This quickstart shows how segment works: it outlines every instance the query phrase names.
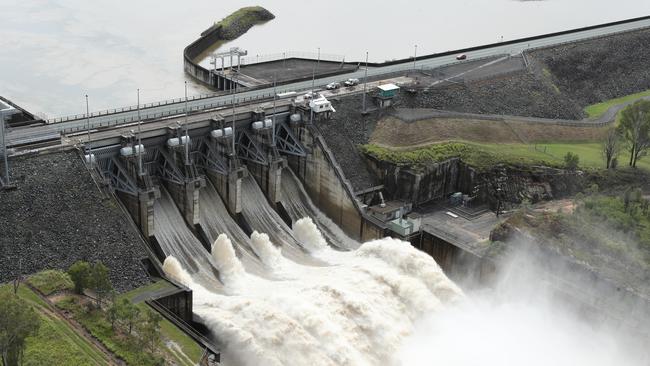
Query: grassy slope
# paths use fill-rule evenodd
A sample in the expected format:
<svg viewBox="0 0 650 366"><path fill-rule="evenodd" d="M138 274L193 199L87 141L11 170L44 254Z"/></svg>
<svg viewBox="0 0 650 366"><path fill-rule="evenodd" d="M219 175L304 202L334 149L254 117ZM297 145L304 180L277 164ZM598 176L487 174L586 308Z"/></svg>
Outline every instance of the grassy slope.
<svg viewBox="0 0 650 366"><path fill-rule="evenodd" d="M609 100L599 103L588 106L584 108L585 113L591 118L597 118L601 116L610 108L616 105L628 102L634 101L643 97L650 96L650 90L641 92L621 97Z"/></svg>
<svg viewBox="0 0 650 366"><path fill-rule="evenodd" d="M399 150L386 148L371 144L362 146L363 151L374 156L380 160L395 163L399 165L418 165L445 160L454 157L459 157L469 164L480 169L485 169L499 163L522 165L544 165L554 167L564 167L563 156L570 151L577 154L580 158L580 167L584 169L601 169L605 167L602 156L600 143L590 142L568 143L550 143L530 145L522 144L507 144L460 142L447 142L410 150L406 149ZM650 159L641 159L638 163L639 168L650 169ZM619 156L619 165L624 165L628 154L624 151Z"/></svg>
<svg viewBox="0 0 650 366"><path fill-rule="evenodd" d="M57 306L74 314L74 318L88 331L95 337L103 343L106 348L119 357L124 360L130 365L154 365L155 361L154 357L144 351L137 345L130 342L126 339L115 336L110 324L104 317L103 313L96 311L87 312L77 303L73 297L67 297L56 304Z"/></svg>
<svg viewBox="0 0 650 366"><path fill-rule="evenodd" d="M67 273L57 270L45 270L32 275L27 280L30 284L46 296L58 291L73 289L74 285Z"/></svg>
<svg viewBox="0 0 650 366"><path fill-rule="evenodd" d="M52 315L47 306L38 296L25 286L20 286L19 291L19 296L30 303L38 313L41 321L39 332L36 336L27 339L24 362L25 365L98 365L109 364L106 356L91 345L84 337L79 335L64 321ZM10 291L10 285L0 286L0 291Z"/></svg>
<svg viewBox="0 0 650 366"><path fill-rule="evenodd" d="M114 337L110 324L101 313L97 312L87 313L83 311L73 298L69 297L56 304L61 308L65 309L75 314L75 319L81 323L90 333L97 338L110 350L131 365L150 365L155 362L150 356L142 352L135 346L122 339ZM173 341L179 346L185 355L191 359L193 363L198 363L204 350L189 337L170 322L163 318L161 325L161 334L163 338ZM141 287L120 295L119 298L125 298L132 299L141 294L149 291L153 291L170 286L168 282L162 280L150 285ZM168 350L168 353L174 357L180 365L186 365L189 363L181 356L177 355L175 351ZM148 307L144 302L137 304L142 312Z"/></svg>
<svg viewBox="0 0 650 366"><path fill-rule="evenodd" d="M178 344L184 353L195 363L199 361L203 353L202 348L192 339L165 318L162 319L161 326L161 332L164 338L168 339ZM141 287L121 295L120 297L124 297L131 300L142 293L159 290L171 286L167 281L161 280L150 285ZM144 303L139 303L138 306L143 311L148 306ZM183 360L179 359L175 353L174 356L182 365Z"/></svg>

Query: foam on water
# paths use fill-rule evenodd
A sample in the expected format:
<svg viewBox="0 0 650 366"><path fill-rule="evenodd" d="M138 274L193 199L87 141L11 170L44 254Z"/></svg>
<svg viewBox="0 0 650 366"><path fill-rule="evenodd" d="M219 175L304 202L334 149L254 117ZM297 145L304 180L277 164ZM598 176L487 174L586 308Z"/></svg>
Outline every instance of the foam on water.
<svg viewBox="0 0 650 366"><path fill-rule="evenodd" d="M270 242L268 235L255 232L251 235L252 248L267 267L287 274L280 280L250 278L236 258L228 237L220 237L214 244L212 253L224 283L229 296L211 293L192 280L172 257L167 259L164 266L166 273L194 290L194 312L226 349L226 356L238 365L372 365L392 363L403 339L412 333L416 319L428 313L438 311L444 304L434 294L446 278L433 261L418 260L415 248L387 238L373 243L371 249L348 252L338 252L330 249L311 219L304 219L294 223L293 234L307 251L325 259L326 266L308 266L291 262ZM446 301L461 296L461 292L447 279L449 292ZM434 281L424 280L418 276L429 273L439 277ZM240 280L229 280L233 276Z"/></svg>
<svg viewBox="0 0 650 366"><path fill-rule="evenodd" d="M245 275L245 271L243 266L236 254L231 241L226 234L220 234L212 245L211 252L220 275L220 279L228 286L234 282L242 279Z"/></svg>
<svg viewBox="0 0 650 366"><path fill-rule="evenodd" d="M292 230L297 240L312 254L323 251L329 246L311 218L307 217L298 220L294 224Z"/></svg>
<svg viewBox="0 0 650 366"><path fill-rule="evenodd" d="M254 231L251 235L251 245L254 252L269 269L274 270L279 269L283 260L280 249L272 244L267 234Z"/></svg>

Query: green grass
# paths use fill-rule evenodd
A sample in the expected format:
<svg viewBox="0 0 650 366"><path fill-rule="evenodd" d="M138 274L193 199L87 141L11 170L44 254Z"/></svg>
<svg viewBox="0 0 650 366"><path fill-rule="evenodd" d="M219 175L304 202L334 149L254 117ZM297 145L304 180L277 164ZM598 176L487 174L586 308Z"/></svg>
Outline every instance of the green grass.
<svg viewBox="0 0 650 366"><path fill-rule="evenodd" d="M161 333L165 339L166 338L178 344L183 351L190 359L196 363L200 360L203 350L197 343L165 318L162 319L161 326ZM164 280L161 280L146 286L140 287L119 296L120 298L124 297L132 300L136 297L146 292L155 291L172 286L170 283ZM142 302L136 305L143 311L149 306ZM181 364L185 361L180 359L174 355Z"/></svg>
<svg viewBox="0 0 650 366"><path fill-rule="evenodd" d="M216 25L220 25L226 28L230 27L235 21L240 22L248 24L262 22L256 17L256 13L265 11L264 7L258 6L242 7L225 18L214 24Z"/></svg>
<svg viewBox="0 0 650 366"><path fill-rule="evenodd" d="M85 327L91 334L102 342L104 346L116 355L124 360L130 365L156 365L156 359L145 351L135 343L127 339L116 336L111 327L110 323L104 318L103 313L96 310L88 312L79 312L75 313L75 319Z"/></svg>
<svg viewBox="0 0 650 366"><path fill-rule="evenodd" d="M97 311L86 313L73 297L65 297L57 303L57 307L70 311L83 326L96 337L110 350L130 364L137 365L150 365L154 363L154 358L143 352L134 345L123 339L115 337L109 322L104 318L103 314ZM161 335L179 345L183 352L196 364L200 359L204 350L188 336L163 317L161 324ZM156 291L171 286L167 281L161 280L152 284L138 288L118 296L118 300L125 297L131 300L144 293L151 291ZM180 365L188 364L186 360L167 349L168 354L172 355ZM149 306L142 302L137 304L142 312Z"/></svg>
<svg viewBox="0 0 650 366"><path fill-rule="evenodd" d="M95 348L82 336L78 334L64 321L54 316L48 310L47 304L36 294L26 286L21 285L18 292L19 296L32 305L39 315L40 321L40 327L37 335L27 339L23 365L103 365L108 364L107 356ZM13 291L10 285L0 286L0 291Z"/></svg>
<svg viewBox="0 0 650 366"><path fill-rule="evenodd" d="M29 276L27 281L46 296L58 291L73 289L74 285L67 273L57 270L45 270Z"/></svg>
<svg viewBox="0 0 650 366"><path fill-rule="evenodd" d="M119 299L124 298L131 300L140 295L147 292L154 292L166 288L174 286L168 282L164 280L160 280L156 282L145 286L139 287L130 291L125 293L118 296Z"/></svg>
<svg viewBox="0 0 650 366"><path fill-rule="evenodd" d="M650 96L650 89L645 91L609 100L599 103L588 106L584 108L585 113L587 114L589 118L596 118L600 117L610 108L616 105L634 101L643 97Z"/></svg>
<svg viewBox="0 0 650 366"><path fill-rule="evenodd" d="M568 152L576 153L580 159L579 166L583 169L604 169L604 161L602 156L600 143L590 142L568 143L550 143L530 145L522 144L499 144L464 142L446 142L448 143L433 144L426 147L409 150L394 150L370 144L361 147L362 151L380 160L403 166L410 166L416 168L423 165L443 161L453 157L458 157L468 164L479 169L487 169L501 163L520 166L541 165L560 168L564 167L564 155ZM650 159L640 159L637 164L639 168L650 169ZM628 155L624 150L619 156L619 166L624 166Z"/></svg>

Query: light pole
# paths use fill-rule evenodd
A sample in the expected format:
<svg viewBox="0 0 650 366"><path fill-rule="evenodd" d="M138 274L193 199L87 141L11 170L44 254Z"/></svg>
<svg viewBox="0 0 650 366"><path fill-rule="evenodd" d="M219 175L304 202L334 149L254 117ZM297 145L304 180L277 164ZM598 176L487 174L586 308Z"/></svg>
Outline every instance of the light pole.
<svg viewBox="0 0 650 366"><path fill-rule="evenodd" d="M274 95L273 100L273 107L272 128L272 147L276 147L275 136L275 129L276 109L276 100L277 94L276 89L277 75L278 74L274 75L273 91Z"/></svg>
<svg viewBox="0 0 650 366"><path fill-rule="evenodd" d="M367 83L368 63L368 52L367 50L366 55L365 69L364 78L364 87L362 103L362 114L366 114L366 103Z"/></svg>
<svg viewBox="0 0 650 366"><path fill-rule="evenodd" d="M414 45L414 55L413 68L414 72L416 68L417 52L417 45L418 44Z"/></svg>
<svg viewBox="0 0 650 366"><path fill-rule="evenodd" d="M189 145L188 124L188 107L187 86L187 81L185 81L185 135L186 139L185 144L185 162L186 166L190 166L189 153Z"/></svg>
<svg viewBox="0 0 650 366"><path fill-rule="evenodd" d="M320 59L320 47L318 47L318 54L317 63L313 69L312 80L312 86L310 94L311 94L311 100L308 104L310 108L310 124L313 123L313 109L310 105L314 98L315 77L316 71L319 65Z"/></svg>
<svg viewBox="0 0 650 366"><path fill-rule="evenodd" d="M86 101L86 110L87 130L87 141L88 159L89 165L92 166L92 149L90 143L90 138L91 140L90 133L90 120L89 107L88 96L86 93L85 97Z"/></svg>
<svg viewBox="0 0 650 366"><path fill-rule="evenodd" d="M232 149L233 159L235 158L236 154L236 127L235 106L236 108L235 99L237 85L236 80L236 75L234 79L233 77L233 81L235 81L235 89L234 87L235 92L233 94L232 100L233 116L232 135L233 133L232 144Z"/></svg>
<svg viewBox="0 0 650 366"><path fill-rule="evenodd" d="M140 106L139 87L137 90L137 104L138 126L138 144L136 152L138 155L138 172L140 176L144 175L142 164L142 152L140 149L142 148L141 131L141 121Z"/></svg>
<svg viewBox="0 0 650 366"><path fill-rule="evenodd" d="M5 178L6 181L4 182L5 186L9 186L10 184L9 169L8 164L7 149L5 136L6 132L5 127L5 117L4 113L0 112L0 123L2 124L1 128L2 134L2 150L4 162Z"/></svg>

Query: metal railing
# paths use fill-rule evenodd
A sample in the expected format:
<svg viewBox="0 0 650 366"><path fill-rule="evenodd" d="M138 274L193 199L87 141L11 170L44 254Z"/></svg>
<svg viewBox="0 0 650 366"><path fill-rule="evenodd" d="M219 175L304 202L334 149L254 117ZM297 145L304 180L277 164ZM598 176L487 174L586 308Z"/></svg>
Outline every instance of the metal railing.
<svg viewBox="0 0 650 366"><path fill-rule="evenodd" d="M254 55L245 56L241 58L241 66L283 60L294 58L318 60L319 56L318 53L293 51L285 51L287 52L252 56ZM320 53L320 61L341 62L345 62L345 55L330 54ZM229 67L227 64L225 67Z"/></svg>

